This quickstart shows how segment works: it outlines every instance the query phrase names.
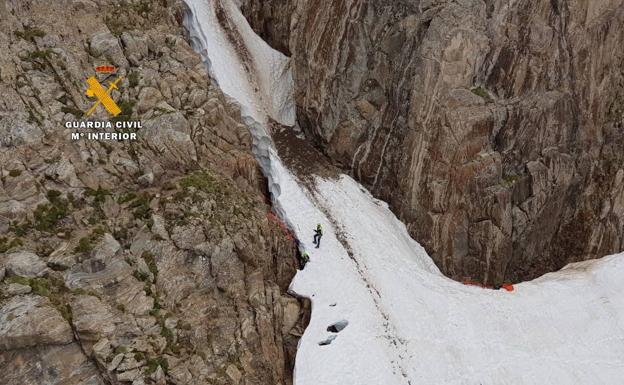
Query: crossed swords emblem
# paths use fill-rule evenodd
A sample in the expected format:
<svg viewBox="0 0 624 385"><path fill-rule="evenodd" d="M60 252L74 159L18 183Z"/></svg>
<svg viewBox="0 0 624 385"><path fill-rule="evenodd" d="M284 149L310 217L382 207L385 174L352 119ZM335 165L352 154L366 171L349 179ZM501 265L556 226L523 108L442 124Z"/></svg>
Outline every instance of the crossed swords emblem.
<svg viewBox="0 0 624 385"><path fill-rule="evenodd" d="M100 104L114 117L118 115L122 112L120 108L112 98L110 95L114 89L118 89L117 84L124 78L120 75L117 79L110 83L108 89L105 89L99 81L93 76L92 76L87 79L88 88L85 93L89 97L95 97L98 99L95 103L85 114L86 116L90 116Z"/></svg>

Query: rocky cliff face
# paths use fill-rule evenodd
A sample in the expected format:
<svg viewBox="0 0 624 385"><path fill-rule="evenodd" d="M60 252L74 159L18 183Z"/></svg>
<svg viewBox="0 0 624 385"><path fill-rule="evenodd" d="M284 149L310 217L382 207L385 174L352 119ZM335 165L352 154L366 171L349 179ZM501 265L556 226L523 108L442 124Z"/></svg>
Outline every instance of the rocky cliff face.
<svg viewBox="0 0 624 385"><path fill-rule="evenodd" d="M181 2L123 1L0 1L0 258L0 365L2 384L289 384L298 336L302 331L302 303L285 293L296 268L295 247L270 216L263 191L265 183L250 150L250 138L237 110L209 80L203 64L184 39ZM136 141L70 140L71 131L90 131L64 128L64 122L79 120L93 101L85 98L86 80L98 65L115 65L124 77L113 95L122 109L121 120L141 120ZM96 111L96 120L109 120L102 108Z"/></svg>
<svg viewBox="0 0 624 385"><path fill-rule="evenodd" d="M457 279L470 279L492 284L530 279L574 261L599 257L622 249L624 217L624 146L622 133L624 120L624 4L621 0L521 1L470 0L460 1L266 1L247 0L244 7L256 30L274 44L292 54L299 122L311 140L390 205L447 275Z"/></svg>

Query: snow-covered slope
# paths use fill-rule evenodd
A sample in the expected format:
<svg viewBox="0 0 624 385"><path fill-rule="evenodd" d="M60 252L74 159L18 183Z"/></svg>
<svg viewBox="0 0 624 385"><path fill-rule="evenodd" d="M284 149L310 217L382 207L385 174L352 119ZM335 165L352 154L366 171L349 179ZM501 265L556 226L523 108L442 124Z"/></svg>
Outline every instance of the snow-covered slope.
<svg viewBox="0 0 624 385"><path fill-rule="evenodd" d="M255 140L255 151L269 180L275 206L312 258L305 269L297 274L291 286L293 292L311 299L313 304L311 321L300 343L295 368L295 385L491 384L622 384L624 372L624 256L618 255L572 265L533 281L517 285L514 292L496 291L461 285L442 276L420 245L410 238L406 230L384 203L373 198L363 187L346 175L328 180L317 177L315 189L309 190L284 166L273 147L266 123L270 118L285 124L293 124L292 80L287 58L273 50L256 36L231 0L186 0L192 13L187 20L196 48L204 55L212 75L225 93L239 101ZM319 250L312 246L312 231L318 222L323 224L325 231Z"/></svg>
<svg viewBox="0 0 624 385"><path fill-rule="evenodd" d="M463 285L443 277L435 268L422 248L410 239L403 227L384 204L374 199L350 178L344 177L339 181L321 181L316 199L339 226L352 250L355 262L346 256L332 236L313 257L313 263L297 276L293 284L294 291L314 296L313 316L297 358L296 384L621 384L624 374L624 258L620 255L571 265L534 281L516 285L514 292L496 291ZM331 322L347 319L350 325L328 346L317 346L318 342L330 334L324 330ZM296 221L310 228L314 223L302 216ZM299 201L293 200L293 211L297 212ZM384 349L385 357L379 356L378 349Z"/></svg>

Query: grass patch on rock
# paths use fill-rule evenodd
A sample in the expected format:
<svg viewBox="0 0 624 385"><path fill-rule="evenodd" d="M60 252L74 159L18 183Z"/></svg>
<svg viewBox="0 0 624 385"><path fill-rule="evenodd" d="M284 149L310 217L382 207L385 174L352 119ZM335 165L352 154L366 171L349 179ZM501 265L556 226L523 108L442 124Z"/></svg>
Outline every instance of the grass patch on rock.
<svg viewBox="0 0 624 385"><path fill-rule="evenodd" d="M103 228L99 227L93 229L89 235L84 237L80 238L77 245L74 249L74 253L89 253L93 250L95 246L102 238L105 232Z"/></svg>
<svg viewBox="0 0 624 385"><path fill-rule="evenodd" d="M167 373L169 369L169 366L167 361L165 357L161 356L150 358L147 361L147 365L146 374L151 374L155 372L159 366L160 366L165 373Z"/></svg>
<svg viewBox="0 0 624 385"><path fill-rule="evenodd" d="M476 95L484 99L489 102L492 101L492 100L489 94L486 89L481 86L479 86L471 88L471 92Z"/></svg>
<svg viewBox="0 0 624 385"><path fill-rule="evenodd" d="M26 27L21 31L16 31L14 32L15 36L27 41L34 41L35 36L36 37L40 38L45 36L45 32L40 29L32 27Z"/></svg>
<svg viewBox="0 0 624 385"><path fill-rule="evenodd" d="M51 276L52 277L35 278L29 278L18 276L13 276L6 279L7 283L15 283L30 286L33 294L45 297L47 297L55 308L60 312L64 319L71 321L71 310L64 297L72 292L65 286L64 280Z"/></svg>
<svg viewBox="0 0 624 385"><path fill-rule="evenodd" d="M92 198L94 203L100 205L98 204L104 203L106 197L111 195L111 192L109 190L98 187L97 189L93 189L89 188L85 189L84 194L86 197L90 197Z"/></svg>
<svg viewBox="0 0 624 385"><path fill-rule="evenodd" d="M22 240L20 238L16 238L0 237L0 253L5 253L15 248L22 246L23 244Z"/></svg>
<svg viewBox="0 0 624 385"><path fill-rule="evenodd" d="M61 193L56 190L49 190L47 193L47 197L50 203L47 203L38 205L34 212L34 229L44 232L52 232L56 230L59 222L69 214L69 202L65 199L61 197Z"/></svg>

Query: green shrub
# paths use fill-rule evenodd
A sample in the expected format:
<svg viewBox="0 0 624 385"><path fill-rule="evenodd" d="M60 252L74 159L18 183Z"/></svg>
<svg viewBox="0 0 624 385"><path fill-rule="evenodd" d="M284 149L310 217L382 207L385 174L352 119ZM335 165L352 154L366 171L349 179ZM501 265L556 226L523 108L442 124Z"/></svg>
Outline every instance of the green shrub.
<svg viewBox="0 0 624 385"><path fill-rule="evenodd" d="M147 1L139 1L139 2L131 4L129 4L130 9L135 12L141 14L149 12L150 8L149 2Z"/></svg>
<svg viewBox="0 0 624 385"><path fill-rule="evenodd" d="M85 189L84 195L88 197L92 197L94 201L94 203L99 204L103 203L105 201L106 197L111 195L111 191L104 189L99 186L96 190L89 188Z"/></svg>
<svg viewBox="0 0 624 385"><path fill-rule="evenodd" d="M479 86L477 87L473 87L471 90L474 94L483 98L489 101L490 99L490 97L488 93L483 87Z"/></svg>
<svg viewBox="0 0 624 385"><path fill-rule="evenodd" d="M6 277L6 282L10 284L13 283L30 286L30 279L25 277L19 276L11 276L7 278Z"/></svg>
<svg viewBox="0 0 624 385"><path fill-rule="evenodd" d="M18 223L17 221L13 221L9 227L9 231L13 232L16 236L21 237L27 234L28 231L32 228L32 224L31 223L27 221L23 223Z"/></svg>
<svg viewBox="0 0 624 385"><path fill-rule="evenodd" d="M136 270L133 272L133 276L138 280L145 282L149 281L149 276L147 273Z"/></svg>
<svg viewBox="0 0 624 385"><path fill-rule="evenodd" d="M89 237L81 237L79 241L77 246L74 248L74 252L79 253L85 253L90 252L93 248L93 246L91 242Z"/></svg>
<svg viewBox="0 0 624 385"><path fill-rule="evenodd" d="M69 321L71 320L71 309L65 300L65 295L69 293L69 292L63 280L55 277L35 278L29 278L18 276L14 276L7 278L7 283L17 283L30 286L33 294L47 297L55 308L59 311L64 318Z"/></svg>
<svg viewBox="0 0 624 385"><path fill-rule="evenodd" d="M129 233L127 228L123 227L114 231L113 232L113 237L116 239L120 241L124 241L128 240L129 236Z"/></svg>
<svg viewBox="0 0 624 385"><path fill-rule="evenodd" d="M40 231L47 232L51 232L55 230L58 223L60 221L68 215L69 211L69 205L67 200L61 198L61 192L54 190L50 190L45 194L50 202L49 204L42 204L38 205L34 212L35 223L34 228ZM29 224L20 229L21 234L27 231L30 226ZM17 226L13 228L17 230Z"/></svg>
<svg viewBox="0 0 624 385"><path fill-rule="evenodd" d="M34 41L35 36L40 38L45 36L45 33L41 30L37 28L29 27L25 27L24 30L20 31L15 31L14 34L18 37L28 41Z"/></svg>
<svg viewBox="0 0 624 385"><path fill-rule="evenodd" d="M146 373L151 374L155 372L159 366L160 366L165 373L167 373L169 369L167 359L161 356L159 357L151 358L147 360L147 369Z"/></svg>
<svg viewBox="0 0 624 385"><path fill-rule="evenodd" d="M60 198L62 194L60 191L52 189L51 189L47 191L46 195L48 199L49 200L54 203L59 201Z"/></svg>
<svg viewBox="0 0 624 385"><path fill-rule="evenodd" d="M174 334L172 330L163 325L161 325L161 336L165 337L165 338L167 342L167 346L171 347L174 343Z"/></svg>
<svg viewBox="0 0 624 385"><path fill-rule="evenodd" d="M134 88L135 87L139 85L139 77L138 72L134 71L130 73L129 77L128 75L129 82L129 86Z"/></svg>
<svg viewBox="0 0 624 385"><path fill-rule="evenodd" d="M92 251L96 243L101 240L105 232L103 228L99 227L93 229L91 233L87 236L80 238L78 244L74 249L74 253L88 253Z"/></svg>
<svg viewBox="0 0 624 385"><path fill-rule="evenodd" d="M21 239L17 238L10 239L6 237L0 237L0 253L4 253L12 249L23 245L23 243Z"/></svg>
<svg viewBox="0 0 624 385"><path fill-rule="evenodd" d="M518 175L503 175L503 178L502 176L503 181L506 185L511 186L513 185L520 180L520 176Z"/></svg>
<svg viewBox="0 0 624 385"><path fill-rule="evenodd" d="M45 232L51 232L55 230L59 221L60 221L66 217L68 213L68 203L60 198L58 201L48 204L41 204L36 207L34 214L35 222L34 226L37 230Z"/></svg>
<svg viewBox="0 0 624 385"><path fill-rule="evenodd" d="M151 214L151 210L149 206L152 196L148 193L143 193L133 200L129 206L133 211L133 216L137 219L147 219Z"/></svg>
<svg viewBox="0 0 624 385"><path fill-rule="evenodd" d="M21 175L22 171L18 169L14 169L9 171L9 176L12 177L17 177Z"/></svg>
<svg viewBox="0 0 624 385"><path fill-rule="evenodd" d="M121 346L117 346L114 350L114 353L115 355L123 353L127 353L128 352L128 348L124 346L120 345Z"/></svg>
<svg viewBox="0 0 624 385"><path fill-rule="evenodd" d="M29 53L28 56L28 60L33 61L41 59L49 59L53 53L53 51L49 49L45 49L47 50L37 50Z"/></svg>
<svg viewBox="0 0 624 385"><path fill-rule="evenodd" d="M123 204L129 202L133 200L137 197L136 193L132 192L130 192L120 195L117 201L119 204Z"/></svg>
<svg viewBox="0 0 624 385"><path fill-rule="evenodd" d="M183 178L179 184L185 189L194 188L208 193L217 191L218 185L215 178L211 175L207 173L203 172L199 172Z"/></svg>

